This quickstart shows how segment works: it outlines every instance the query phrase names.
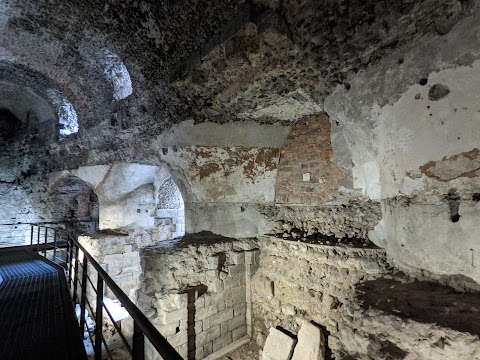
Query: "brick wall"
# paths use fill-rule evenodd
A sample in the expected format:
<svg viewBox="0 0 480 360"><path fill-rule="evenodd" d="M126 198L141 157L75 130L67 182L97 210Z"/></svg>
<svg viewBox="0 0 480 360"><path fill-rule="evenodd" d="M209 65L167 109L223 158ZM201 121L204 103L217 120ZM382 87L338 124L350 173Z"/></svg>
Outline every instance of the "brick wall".
<svg viewBox="0 0 480 360"><path fill-rule="evenodd" d="M316 204L331 200L332 195L338 188L338 181L344 178L345 174L331 161L332 152L330 136L331 125L327 114L323 112L302 119L293 125L281 150L276 186L275 201L279 203L290 204Z"/></svg>

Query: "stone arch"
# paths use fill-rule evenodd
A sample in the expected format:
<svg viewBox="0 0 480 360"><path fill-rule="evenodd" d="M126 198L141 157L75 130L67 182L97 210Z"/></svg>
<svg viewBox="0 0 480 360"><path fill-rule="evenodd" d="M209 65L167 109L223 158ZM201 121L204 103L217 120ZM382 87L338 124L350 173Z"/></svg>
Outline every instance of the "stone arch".
<svg viewBox="0 0 480 360"><path fill-rule="evenodd" d="M50 89L47 91L50 102L54 105L58 119L58 123L59 133L60 138L66 137L79 131L79 127L78 118L77 114L72 104L59 90Z"/></svg>
<svg viewBox="0 0 480 360"><path fill-rule="evenodd" d="M55 217L65 222L70 224L77 230L81 232L93 232L98 230L99 218L99 211L100 209L98 197L91 185L80 178L72 175L63 177L57 181L52 189L52 199L57 213Z"/></svg>
<svg viewBox="0 0 480 360"><path fill-rule="evenodd" d="M172 238L185 235L185 209L184 200L180 190L171 175L162 181L157 191L157 206L156 213L158 225L159 226L164 228L168 238Z"/></svg>
<svg viewBox="0 0 480 360"><path fill-rule="evenodd" d="M97 53L98 59L103 69L103 73L113 88L113 99L117 101L124 99L131 95L133 92L131 79L128 70L119 56L108 49L102 49Z"/></svg>

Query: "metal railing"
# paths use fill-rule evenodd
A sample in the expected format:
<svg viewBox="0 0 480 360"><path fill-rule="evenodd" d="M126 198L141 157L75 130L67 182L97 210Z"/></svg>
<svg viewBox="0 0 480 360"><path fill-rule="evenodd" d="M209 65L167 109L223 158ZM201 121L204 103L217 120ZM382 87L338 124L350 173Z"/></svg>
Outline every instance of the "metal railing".
<svg viewBox="0 0 480 360"><path fill-rule="evenodd" d="M104 349L109 359L114 359L103 333L103 325L104 312L108 315L124 346L134 360L145 360L145 336L161 357L165 360L178 360L183 359L178 353L106 272L75 238L67 230L38 225L31 225L30 232L30 245L34 250L44 254L48 259L49 255L52 261L62 266L65 270L72 297L73 304L80 304L80 313L79 326L82 333L87 329L90 340L94 350L94 360L103 360L102 353ZM105 288L109 288L133 320L133 335L130 343L120 327L103 301ZM96 299L96 304L92 306L87 295L88 285L89 283ZM86 320L86 309L95 324L94 330L88 328ZM92 268L96 274L96 280L92 281L89 271Z"/></svg>

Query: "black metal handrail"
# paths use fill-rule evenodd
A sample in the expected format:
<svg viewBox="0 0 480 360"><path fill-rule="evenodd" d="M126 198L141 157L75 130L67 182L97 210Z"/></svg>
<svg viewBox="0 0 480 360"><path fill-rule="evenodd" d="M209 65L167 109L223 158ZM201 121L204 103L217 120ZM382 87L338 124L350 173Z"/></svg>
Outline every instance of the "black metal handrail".
<svg viewBox="0 0 480 360"><path fill-rule="evenodd" d="M122 341L134 360L144 360L145 335L161 357L166 360L178 360L183 359L169 342L164 338L156 328L137 307L85 248L67 230L54 228L33 224L31 228L30 246L35 246L47 256L47 250L53 250L53 262L60 262L65 269L68 283L73 291L72 298L74 304L79 303L81 312L79 324L82 334L86 326L93 346L96 360L102 360L102 343L105 348L109 358L113 359L112 355L103 334L103 310L105 309ZM104 286L109 288L132 318L134 323L132 345L130 345L108 309L103 302ZM90 310L90 314L95 323L95 340L93 340L85 318L85 312L87 305ZM91 285L96 295L95 311L87 298L87 282ZM95 269L97 276L96 288L88 274L88 263ZM65 259L58 257L56 251L60 248L66 249ZM53 235L54 242L47 242L49 231L51 238ZM80 261L80 251L83 255L84 260ZM81 267L81 279L77 278ZM79 285L81 295L78 299Z"/></svg>

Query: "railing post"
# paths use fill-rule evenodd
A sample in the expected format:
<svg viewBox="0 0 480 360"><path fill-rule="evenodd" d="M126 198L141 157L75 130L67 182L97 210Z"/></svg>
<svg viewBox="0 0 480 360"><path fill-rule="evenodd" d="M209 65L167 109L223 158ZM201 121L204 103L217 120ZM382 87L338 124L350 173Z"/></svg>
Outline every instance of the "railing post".
<svg viewBox="0 0 480 360"><path fill-rule="evenodd" d="M76 246L75 264L74 269L75 274L74 276L74 280L73 299L73 303L76 304L78 299L77 293L78 289L78 278L79 258L79 254L80 250L78 246Z"/></svg>
<svg viewBox="0 0 480 360"><path fill-rule="evenodd" d="M136 321L134 321L134 328L132 346L133 344L132 353L132 360L144 360L145 356L144 351L144 346L145 342L144 339L144 335L140 328L138 326Z"/></svg>
<svg viewBox="0 0 480 360"><path fill-rule="evenodd" d="M86 301L87 301L86 297L87 277L87 266L88 262L87 257L83 253L82 274L81 292L80 305L81 311L80 324L80 328L82 332L84 331L85 321L85 317Z"/></svg>
<svg viewBox="0 0 480 360"><path fill-rule="evenodd" d="M47 240L48 234L48 228L46 227L45 226L44 242L45 245L47 244L48 238ZM44 253L44 257L46 257L46 245L44 248L43 255Z"/></svg>
<svg viewBox="0 0 480 360"><path fill-rule="evenodd" d="M95 360L102 360L102 345L103 309L103 301L104 285L103 280L99 274L97 274L97 284L96 293L97 297L96 306L96 313L95 318L96 322L95 329L95 350L94 352L95 356Z"/></svg>
<svg viewBox="0 0 480 360"><path fill-rule="evenodd" d="M55 262L57 250L57 230L54 230L54 243L53 256L54 262Z"/></svg>
<svg viewBox="0 0 480 360"><path fill-rule="evenodd" d="M30 245L33 245L34 227L34 225L31 225L31 229L30 240Z"/></svg>
<svg viewBox="0 0 480 360"><path fill-rule="evenodd" d="M68 284L71 289L72 281L72 271L73 247L73 243L71 243L69 238L67 236L67 256L68 260L66 264L66 268L68 272Z"/></svg>
<svg viewBox="0 0 480 360"><path fill-rule="evenodd" d="M41 244L40 243L40 230L41 230L39 225L37 225L37 245Z"/></svg>

